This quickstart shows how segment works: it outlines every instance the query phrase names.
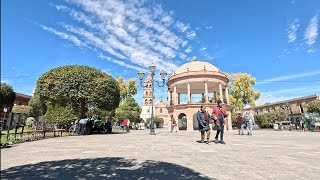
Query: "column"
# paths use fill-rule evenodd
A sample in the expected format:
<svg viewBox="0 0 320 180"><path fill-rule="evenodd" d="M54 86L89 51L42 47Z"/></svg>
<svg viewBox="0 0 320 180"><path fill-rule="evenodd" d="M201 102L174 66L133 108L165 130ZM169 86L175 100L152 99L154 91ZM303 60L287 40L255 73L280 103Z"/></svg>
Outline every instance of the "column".
<svg viewBox="0 0 320 180"><path fill-rule="evenodd" d="M231 103L229 101L229 95L228 86L226 86L226 93L225 91L226 94L227 104Z"/></svg>
<svg viewBox="0 0 320 180"><path fill-rule="evenodd" d="M180 104L180 93L178 93L178 104Z"/></svg>
<svg viewBox="0 0 320 180"><path fill-rule="evenodd" d="M208 97L208 89L207 80L205 83L205 103L208 103L209 102Z"/></svg>
<svg viewBox="0 0 320 180"><path fill-rule="evenodd" d="M169 88L168 91L168 104L170 107L171 104L171 100L172 102L171 97L171 93Z"/></svg>
<svg viewBox="0 0 320 180"><path fill-rule="evenodd" d="M190 89L190 84L189 81L187 85L188 95L188 104L192 103L191 102L191 98Z"/></svg>
<svg viewBox="0 0 320 180"><path fill-rule="evenodd" d="M218 93L214 92L214 103L218 102L217 101L217 94Z"/></svg>
<svg viewBox="0 0 320 180"><path fill-rule="evenodd" d="M177 105L177 99L178 99L177 95L176 86L174 86L174 103L172 104Z"/></svg>
<svg viewBox="0 0 320 180"><path fill-rule="evenodd" d="M223 101L223 97L222 86L220 82L219 81L219 85L220 99L222 103Z"/></svg>

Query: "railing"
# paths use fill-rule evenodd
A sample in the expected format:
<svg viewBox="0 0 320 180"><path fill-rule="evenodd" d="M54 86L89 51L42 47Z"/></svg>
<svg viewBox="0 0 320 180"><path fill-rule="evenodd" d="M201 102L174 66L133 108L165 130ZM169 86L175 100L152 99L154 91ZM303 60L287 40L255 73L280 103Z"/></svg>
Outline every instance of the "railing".
<svg viewBox="0 0 320 180"><path fill-rule="evenodd" d="M75 135L74 132L70 132L63 129L59 130L47 131L31 131L20 133L16 133L2 134L1 132L1 147L4 146L8 146L6 145L13 144L27 142L45 139L48 138L60 137L69 136Z"/></svg>

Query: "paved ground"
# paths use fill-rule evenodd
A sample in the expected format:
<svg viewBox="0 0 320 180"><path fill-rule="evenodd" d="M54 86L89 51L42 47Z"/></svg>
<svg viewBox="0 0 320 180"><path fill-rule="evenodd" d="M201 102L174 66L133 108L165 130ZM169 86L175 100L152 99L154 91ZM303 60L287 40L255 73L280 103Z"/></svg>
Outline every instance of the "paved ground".
<svg viewBox="0 0 320 180"><path fill-rule="evenodd" d="M66 137L30 142L16 145L10 148L1 149L1 179L39 179L43 178L62 179L309 179L320 179L320 133L279 131L254 131L254 136L238 136L235 131L228 131L225 138L227 145L213 144L208 145L195 142L200 138L200 132L185 132L171 133L164 130L157 130L157 136L148 136L148 130L143 131L132 131L127 134L99 135Z"/></svg>

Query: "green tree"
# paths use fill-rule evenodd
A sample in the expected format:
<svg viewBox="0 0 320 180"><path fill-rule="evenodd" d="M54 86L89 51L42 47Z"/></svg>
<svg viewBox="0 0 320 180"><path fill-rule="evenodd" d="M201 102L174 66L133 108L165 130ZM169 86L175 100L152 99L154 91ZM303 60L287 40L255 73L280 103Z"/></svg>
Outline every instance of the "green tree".
<svg viewBox="0 0 320 180"><path fill-rule="evenodd" d="M26 120L26 125L28 128L32 128L35 127L36 119L33 117L28 117Z"/></svg>
<svg viewBox="0 0 320 180"><path fill-rule="evenodd" d="M255 107L255 100L256 100L260 97L261 93L254 90L252 86L256 84L256 79L250 75L245 73L239 73L235 74L229 74L228 76L230 81L229 85L229 89L230 97L229 95L230 103L232 108L232 112L241 111L245 105L251 105L251 107Z"/></svg>
<svg viewBox="0 0 320 180"><path fill-rule="evenodd" d="M125 118L129 119L131 122L140 123L140 117L141 109L140 107L133 97L129 97L125 99L124 103L119 106L120 107L116 109L115 114L116 119L120 121L124 119Z"/></svg>
<svg viewBox="0 0 320 180"><path fill-rule="evenodd" d="M12 107L14 103L16 97L16 93L13 90L11 86L5 83L2 83L1 81L0 101L0 107L1 111L4 107Z"/></svg>
<svg viewBox="0 0 320 180"><path fill-rule="evenodd" d="M41 97L37 94L35 94L28 103L28 106L30 106L30 110L29 115L35 117L36 119L41 116L45 114L47 109L46 103L43 98L39 98Z"/></svg>
<svg viewBox="0 0 320 180"><path fill-rule="evenodd" d="M71 106L78 116L78 117L82 118L85 114L89 108L97 108L109 111L113 110L119 106L120 98L120 93L119 86L116 80L106 73L91 67L86 66L72 65L67 65L69 66L64 66L53 69L45 73L38 79L37 84L36 92L39 94L40 98L48 102L59 105L59 107L63 107L67 105L71 105Z"/></svg>
<svg viewBox="0 0 320 180"><path fill-rule="evenodd" d="M279 111L277 112L273 112L261 114L255 116L255 121L261 128L265 128L269 127L270 123L274 123L276 122L283 121L286 117L286 115L284 111Z"/></svg>
<svg viewBox="0 0 320 180"><path fill-rule="evenodd" d="M44 122L47 123L53 124L55 125L64 126L73 122L77 119L77 115L75 111L73 109L71 105L61 106L57 104L49 104L47 108L47 111L45 115L44 116Z"/></svg>
<svg viewBox="0 0 320 180"><path fill-rule="evenodd" d="M307 111L310 113L320 113L320 100L316 100L311 102L307 105Z"/></svg>
<svg viewBox="0 0 320 180"><path fill-rule="evenodd" d="M116 79L118 83L120 90L120 96L122 101L124 101L127 97L131 97L136 94L137 94L137 90L138 86L137 87L136 79L134 78L129 79L126 83L125 79L122 77L120 77Z"/></svg>
<svg viewBox="0 0 320 180"><path fill-rule="evenodd" d="M156 125L156 127L161 127L159 126L163 125L164 121L163 118L160 118L156 116L154 118L154 122ZM152 118L147 118L146 122L149 123L150 123L151 119Z"/></svg>
<svg viewBox="0 0 320 180"><path fill-rule="evenodd" d="M11 112L16 113L20 113L29 115L31 107L30 106L18 105L14 105Z"/></svg>

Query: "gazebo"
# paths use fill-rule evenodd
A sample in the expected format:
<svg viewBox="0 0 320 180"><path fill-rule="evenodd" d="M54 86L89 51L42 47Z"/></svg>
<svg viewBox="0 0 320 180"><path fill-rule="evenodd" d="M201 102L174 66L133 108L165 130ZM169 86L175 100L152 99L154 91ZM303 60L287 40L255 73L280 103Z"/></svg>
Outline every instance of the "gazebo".
<svg viewBox="0 0 320 180"><path fill-rule="evenodd" d="M173 116L173 118L177 120L179 130L183 130L192 131L198 129L198 123L196 118L196 114L199 109L202 106L206 107L207 111L211 114L214 106L217 104L217 100L220 99L224 104L229 114L228 120L229 124L229 128L231 128L231 115L230 111L228 87L227 87L229 80L226 75L221 72L218 68L207 62L199 61L195 56L191 62L187 63L176 69L173 73L169 78L167 83L168 91L168 103L167 107L168 109L168 113Z"/></svg>

